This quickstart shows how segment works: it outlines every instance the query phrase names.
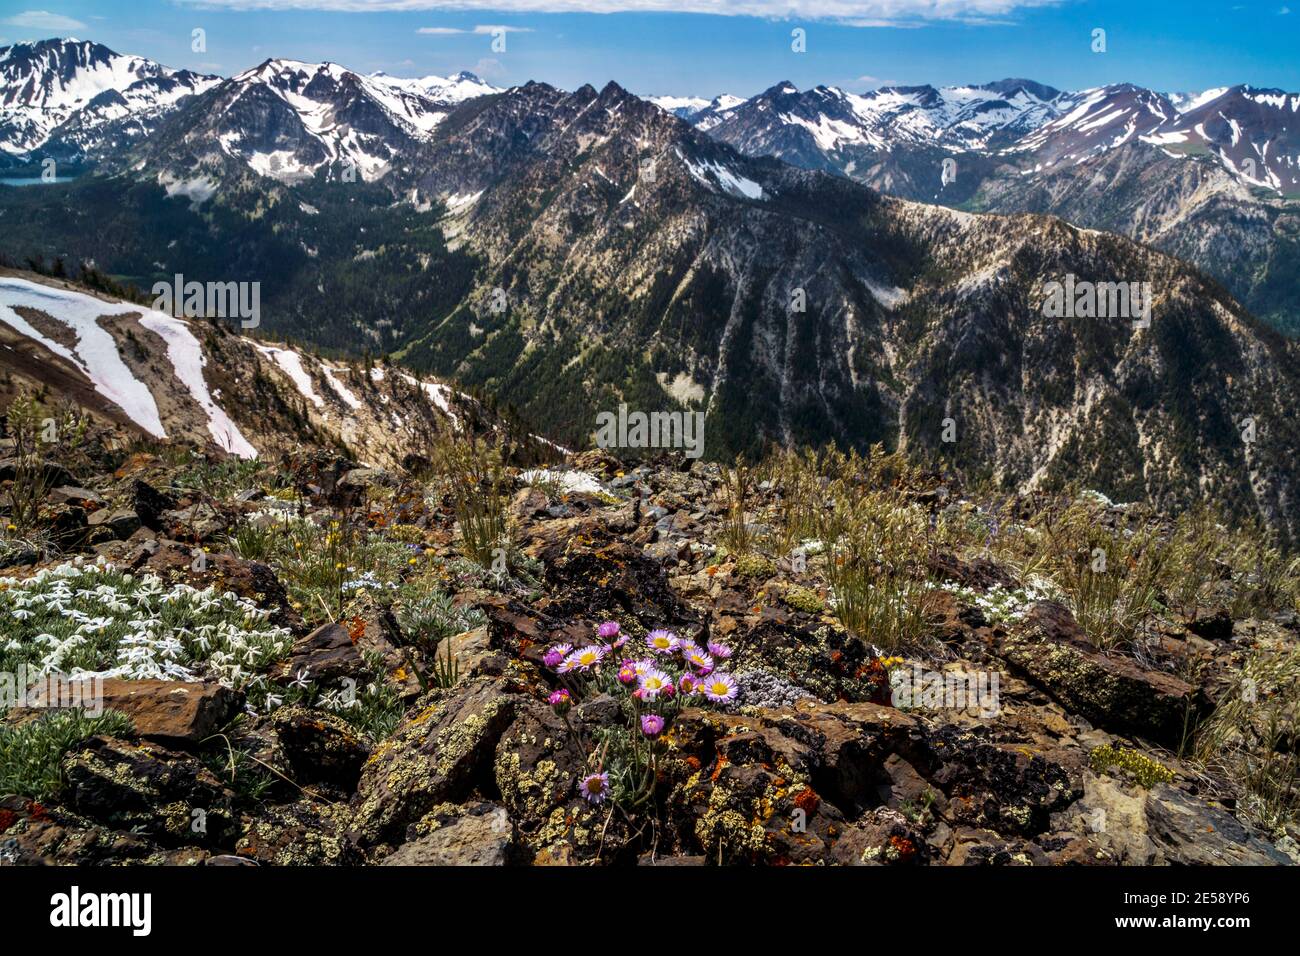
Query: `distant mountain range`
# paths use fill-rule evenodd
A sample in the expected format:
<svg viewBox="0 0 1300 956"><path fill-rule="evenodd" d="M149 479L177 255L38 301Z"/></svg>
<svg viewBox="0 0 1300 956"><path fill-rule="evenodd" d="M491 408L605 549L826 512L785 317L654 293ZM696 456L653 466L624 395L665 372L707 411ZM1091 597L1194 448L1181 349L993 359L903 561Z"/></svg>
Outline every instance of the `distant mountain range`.
<svg viewBox="0 0 1300 956"><path fill-rule="evenodd" d="M48 157L77 162L103 161L153 133L163 116L179 109L185 98L220 87L211 121L223 130L222 148L260 172L288 178L308 176L323 163L351 162L366 179L381 174L396 154L425 138L457 102L497 91L471 73L410 79L356 74L334 64L309 64L288 60L271 60L229 79L173 70L136 56L120 55L97 43L69 39L17 44L0 50L0 161L27 163ZM256 142L243 137L241 125L244 112L265 111L267 137Z"/></svg>
<svg viewBox="0 0 1300 956"><path fill-rule="evenodd" d="M704 410L706 454L723 459L770 442L897 447L1021 490L1079 481L1122 500L1193 501L1207 496L1238 514L1258 515L1289 535L1300 534L1298 345L1258 322L1219 284L1178 259L1127 239L1038 215L979 215L887 195L859 183L889 179L900 194L934 187L969 206L1062 203L1088 213L1099 164L1117 163L1106 215L1147 207L1123 190L1207 192L1264 209L1285 209L1285 198L1258 199L1220 159L1145 141L1178 131L1144 119L1159 101L1132 93L1108 110L1091 94L1065 94L1022 79L957 90L893 89L860 96L781 84L750 100L656 105L613 84L567 92L538 82L496 92L471 76L411 81L357 74L334 65L274 60L178 99L122 146L86 148L98 169L70 183L0 191L0 252L56 272L83 263L144 288L173 276L262 283L263 333L355 352L368 349L514 405L552 438L575 447L589 442L597 413L618 407ZM1148 284L1153 308L1149 325L1115 313L1065 318L1044 308L1048 288L1073 282ZM1164 208L1143 222L1175 221L1180 236L1195 228ZM24 90L54 88L27 70ZM944 158L955 161L955 178L943 183ZM79 67L58 82L76 90ZM66 63L46 44L45 64ZM45 143L68 143L57 125ZM1057 135L1030 141L1054 123Z"/></svg>
<svg viewBox="0 0 1300 956"><path fill-rule="evenodd" d="M839 173L893 195L977 211L1051 213L1088 227L1118 232L1178 255L1216 277L1262 318L1292 334L1300 333L1300 145L1300 94L1241 86L1170 96L1124 83L1070 94L1022 79L968 87L890 87L859 95L826 86L803 91L783 82L746 101L690 110L686 119L750 156L773 156L802 167Z"/></svg>

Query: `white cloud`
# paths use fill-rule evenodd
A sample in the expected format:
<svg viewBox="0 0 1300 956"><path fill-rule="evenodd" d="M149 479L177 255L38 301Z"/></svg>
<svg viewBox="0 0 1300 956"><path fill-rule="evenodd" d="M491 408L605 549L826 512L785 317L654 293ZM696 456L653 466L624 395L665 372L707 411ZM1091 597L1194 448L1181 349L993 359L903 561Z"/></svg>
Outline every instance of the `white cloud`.
<svg viewBox="0 0 1300 956"><path fill-rule="evenodd" d="M87 25L81 21L59 14L41 10L35 11L25 11L9 18L3 22L8 26L36 30L56 32L64 32L87 29Z"/></svg>
<svg viewBox="0 0 1300 956"><path fill-rule="evenodd" d="M534 31L530 28L501 25L477 25L471 30L446 27L422 27L417 29L416 34L441 36L446 35L474 34L479 35L496 35L500 33L530 33Z"/></svg>
<svg viewBox="0 0 1300 956"><path fill-rule="evenodd" d="M314 10L357 12L440 10L445 11L488 10L515 14L653 12L707 14L772 18L784 20L833 21L855 26L915 26L927 21L995 22L1021 9L1059 5L1067 0L180 0L195 6L239 9Z"/></svg>

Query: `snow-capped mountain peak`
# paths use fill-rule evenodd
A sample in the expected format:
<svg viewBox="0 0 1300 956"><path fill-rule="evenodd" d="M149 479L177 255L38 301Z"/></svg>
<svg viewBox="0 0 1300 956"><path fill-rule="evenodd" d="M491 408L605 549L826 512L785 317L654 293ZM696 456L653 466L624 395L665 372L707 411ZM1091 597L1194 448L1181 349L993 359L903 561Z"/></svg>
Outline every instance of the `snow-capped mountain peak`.
<svg viewBox="0 0 1300 956"><path fill-rule="evenodd" d="M98 43L66 38L19 43L0 49L0 152L21 161L48 155L77 160L116 149L146 134L183 98L211 88L220 78L172 69L139 56L119 54Z"/></svg>
<svg viewBox="0 0 1300 956"><path fill-rule="evenodd" d="M471 73L463 72L450 77L397 78L381 73L364 75L335 64L271 59L232 78L217 91L216 120L203 116L194 117L198 126L216 122L215 138L225 154L243 161L258 172L288 181L309 177L322 167L351 166L362 179L371 180L384 176L397 158L428 139L434 129L459 102L498 91Z"/></svg>

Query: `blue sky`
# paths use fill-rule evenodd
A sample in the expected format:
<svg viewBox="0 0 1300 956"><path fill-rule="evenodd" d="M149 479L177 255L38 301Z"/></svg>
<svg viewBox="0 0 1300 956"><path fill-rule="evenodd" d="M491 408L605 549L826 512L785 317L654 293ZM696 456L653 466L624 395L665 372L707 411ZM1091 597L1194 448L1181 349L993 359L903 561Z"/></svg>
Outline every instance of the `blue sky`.
<svg viewBox="0 0 1300 956"><path fill-rule="evenodd" d="M567 88L615 80L635 92L711 96L722 91L748 96L784 79L803 88L823 83L859 90L892 83L947 85L1022 75L1067 90L1126 80L1163 91L1189 91L1242 82L1300 92L1300 1L1228 2L1157 0L641 0L232 0L0 0L0 36L3 42L69 34L177 66L230 75L272 56L338 62L358 71L413 75L473 70L498 86L538 79ZM206 52L191 51L191 30L206 30ZM791 30L806 30L806 52L793 52ZM506 27L504 50L493 50L492 27ZM1093 53L1093 30L1105 30L1106 52Z"/></svg>

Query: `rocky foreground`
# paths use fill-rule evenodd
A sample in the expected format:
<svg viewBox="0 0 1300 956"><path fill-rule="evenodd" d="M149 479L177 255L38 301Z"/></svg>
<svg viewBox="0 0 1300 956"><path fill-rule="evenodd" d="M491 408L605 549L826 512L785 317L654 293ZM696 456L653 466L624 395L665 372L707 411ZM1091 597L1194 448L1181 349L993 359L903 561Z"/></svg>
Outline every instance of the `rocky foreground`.
<svg viewBox="0 0 1300 956"><path fill-rule="evenodd" d="M386 473L320 452L246 467L142 452L51 474L37 537L11 527L0 548L0 663L7 672L101 674L104 715L68 718L31 694L0 729L0 860L7 864L560 864L1288 864L1300 860L1294 816L1294 708L1274 706L1295 690L1255 671L1259 661L1294 661L1299 626L1293 606L1248 607L1232 593L1245 582L1226 567L1210 599L1147 623L1142 641L1103 646L1076 621L1070 594L999 560L997 520L987 540L950 549L938 538L917 559L929 584L923 644L884 648L843 625L843 600L826 582L834 551L813 540L791 550L772 545L780 480L757 481L737 509L718 465L664 459L637 465L589 452L551 471L502 472L511 546L471 561L455 488L416 474ZM982 509L940 482L899 486L898 500L935 524ZM1093 499L1097 522L1120 522L1124 508ZM1262 713L1284 715L1282 733L1250 728ZM754 543L738 547L736 518Z"/></svg>

